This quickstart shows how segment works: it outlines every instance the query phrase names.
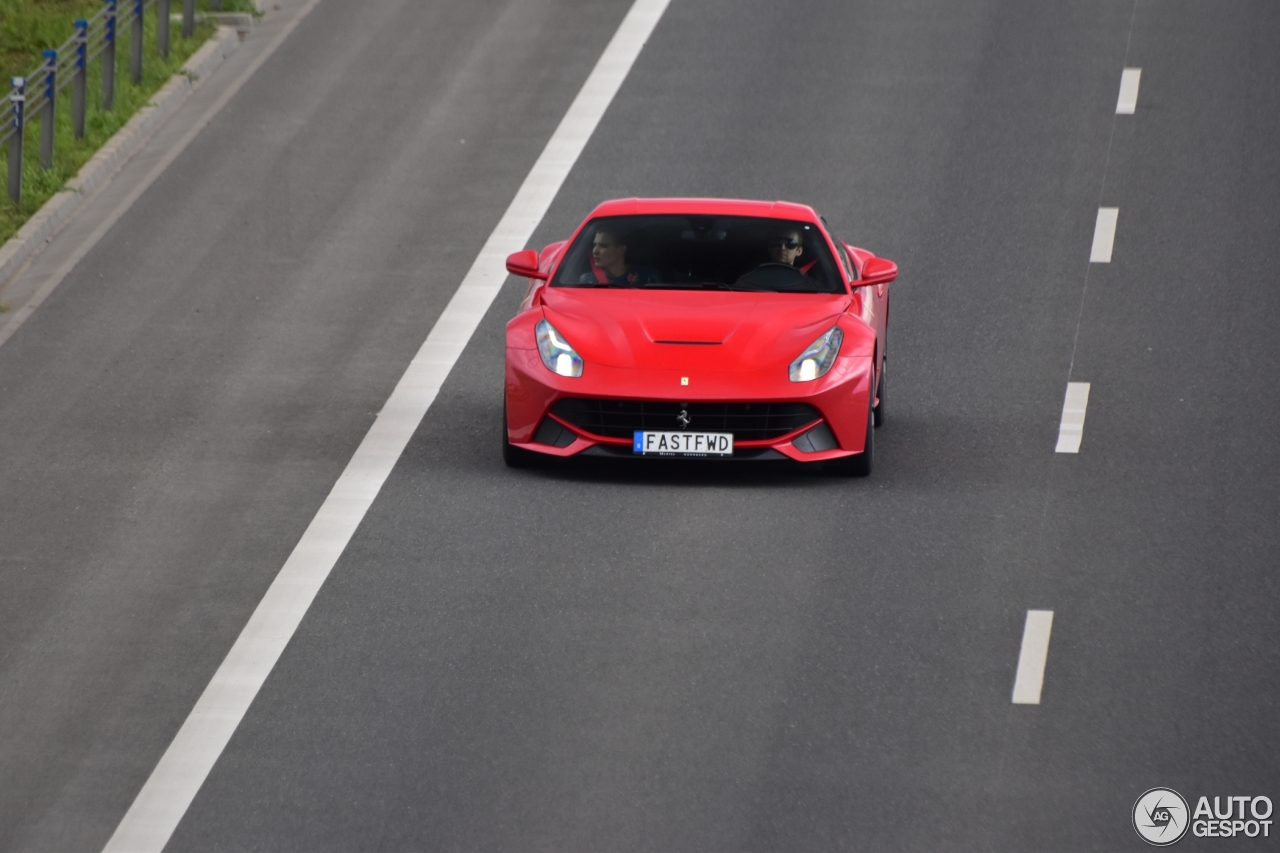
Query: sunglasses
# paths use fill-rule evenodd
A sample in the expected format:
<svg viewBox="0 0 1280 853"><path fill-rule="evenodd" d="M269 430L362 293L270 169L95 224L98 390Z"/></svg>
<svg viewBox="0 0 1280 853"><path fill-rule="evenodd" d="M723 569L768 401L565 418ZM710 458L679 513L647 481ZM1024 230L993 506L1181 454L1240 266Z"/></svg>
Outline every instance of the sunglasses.
<svg viewBox="0 0 1280 853"><path fill-rule="evenodd" d="M800 243L794 238L789 237L787 238L772 238L769 245L772 247L784 247L789 250L794 250L800 247Z"/></svg>

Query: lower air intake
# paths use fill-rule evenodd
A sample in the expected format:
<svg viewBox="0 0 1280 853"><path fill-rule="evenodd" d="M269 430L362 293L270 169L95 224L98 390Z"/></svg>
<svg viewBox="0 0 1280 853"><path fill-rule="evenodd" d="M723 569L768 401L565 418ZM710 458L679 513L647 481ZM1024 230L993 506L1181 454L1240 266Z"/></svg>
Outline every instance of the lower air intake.
<svg viewBox="0 0 1280 853"><path fill-rule="evenodd" d="M683 410L688 416L687 429L702 432L732 432L736 441L766 440L780 437L821 419L820 413L811 405L800 403L691 403L590 399L561 399L550 409L556 416L587 432L600 436L630 439L636 430L674 430L683 428L678 416Z"/></svg>

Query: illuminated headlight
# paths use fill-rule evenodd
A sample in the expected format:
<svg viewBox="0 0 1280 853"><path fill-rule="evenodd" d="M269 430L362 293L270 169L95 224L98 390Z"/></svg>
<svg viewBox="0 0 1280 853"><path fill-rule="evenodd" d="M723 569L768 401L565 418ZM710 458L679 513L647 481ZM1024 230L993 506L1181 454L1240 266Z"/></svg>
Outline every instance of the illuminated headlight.
<svg viewBox="0 0 1280 853"><path fill-rule="evenodd" d="M834 363L843 339L843 334L839 327L833 327L808 346L789 366L789 377L791 382L800 382L811 381L821 377L829 371Z"/></svg>
<svg viewBox="0 0 1280 853"><path fill-rule="evenodd" d="M544 318L536 325L536 335L539 352L545 366L554 373L567 377L581 377L583 368L582 359L553 326Z"/></svg>

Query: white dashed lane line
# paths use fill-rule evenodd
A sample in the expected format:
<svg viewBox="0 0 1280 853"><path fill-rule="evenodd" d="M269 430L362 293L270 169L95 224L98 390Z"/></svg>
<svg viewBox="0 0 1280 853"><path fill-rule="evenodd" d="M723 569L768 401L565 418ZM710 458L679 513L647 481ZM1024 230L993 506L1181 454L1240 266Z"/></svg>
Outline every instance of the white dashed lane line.
<svg viewBox="0 0 1280 853"><path fill-rule="evenodd" d="M1026 616L1024 630L1012 697L1013 704L1040 704L1041 695L1053 616L1053 611L1043 610L1028 610Z"/></svg>
<svg viewBox="0 0 1280 853"><path fill-rule="evenodd" d="M1104 208L1099 208L1095 224L1095 229L1090 259L1094 263L1109 263L1111 260L1118 217L1118 208Z"/></svg>
<svg viewBox="0 0 1280 853"><path fill-rule="evenodd" d="M1055 452L1060 453L1078 453L1081 444L1090 388L1090 382L1068 382L1061 418L1059 434Z"/></svg>
<svg viewBox="0 0 1280 853"><path fill-rule="evenodd" d="M1119 94L1116 107L1116 114L1130 115L1135 114L1141 73L1141 68L1125 68L1122 73Z"/></svg>

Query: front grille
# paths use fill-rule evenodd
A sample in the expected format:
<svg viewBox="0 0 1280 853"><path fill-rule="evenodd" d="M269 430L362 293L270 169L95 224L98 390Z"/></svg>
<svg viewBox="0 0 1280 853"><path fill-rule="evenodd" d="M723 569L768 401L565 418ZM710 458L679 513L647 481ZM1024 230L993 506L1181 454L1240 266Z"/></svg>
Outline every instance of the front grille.
<svg viewBox="0 0 1280 853"><path fill-rule="evenodd" d="M686 429L702 432L732 432L736 441L766 440L779 437L820 419L821 415L813 406L801 403L691 403L590 399L561 399L552 407L551 412L568 423L595 435L630 439L636 430L676 430L682 427L676 416L683 410L687 412L690 420Z"/></svg>

